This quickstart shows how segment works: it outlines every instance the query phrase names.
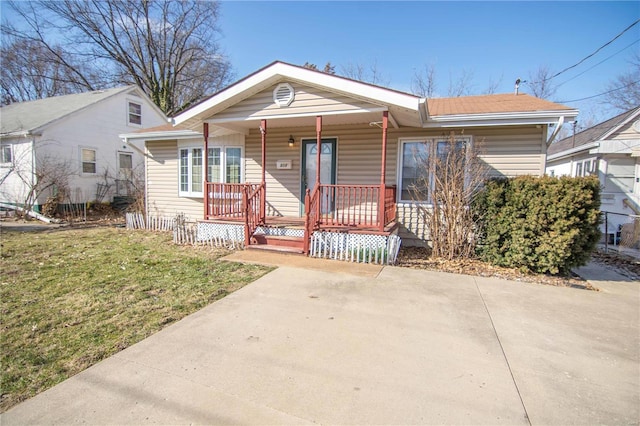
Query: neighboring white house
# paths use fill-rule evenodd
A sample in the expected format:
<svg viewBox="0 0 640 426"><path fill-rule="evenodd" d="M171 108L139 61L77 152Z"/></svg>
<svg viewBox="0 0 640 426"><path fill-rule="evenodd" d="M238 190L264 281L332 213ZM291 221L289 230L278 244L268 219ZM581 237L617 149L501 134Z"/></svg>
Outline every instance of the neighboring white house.
<svg viewBox="0 0 640 426"><path fill-rule="evenodd" d="M607 233L610 242L617 243L621 225L633 222L635 216L640 215L640 107L637 107L565 139L552 144L547 151L547 174L554 176L584 176L593 174L598 176L602 185L601 200L601 210L607 213ZM601 230L605 232L604 222Z"/></svg>
<svg viewBox="0 0 640 426"><path fill-rule="evenodd" d="M13 104L0 108L0 202L11 204L24 205L30 191L34 193L27 205L42 205L49 196L64 191L64 198L61 202L79 203L96 200L109 201L116 191L116 181L126 183L132 176L136 167L143 167L142 149L131 146L124 146L118 134L167 123L167 118L140 89L134 86L117 88L49 98ZM49 186L39 183L53 180L57 184Z"/></svg>

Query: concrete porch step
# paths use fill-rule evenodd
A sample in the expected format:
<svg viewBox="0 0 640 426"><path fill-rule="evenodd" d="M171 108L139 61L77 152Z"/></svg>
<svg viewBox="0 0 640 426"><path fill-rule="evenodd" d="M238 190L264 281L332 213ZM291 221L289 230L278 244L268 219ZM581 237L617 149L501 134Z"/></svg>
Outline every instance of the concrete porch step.
<svg viewBox="0 0 640 426"><path fill-rule="evenodd" d="M300 255L303 254L303 250L298 248L278 245L262 244L253 244L246 247L247 250L267 251L290 254L296 254Z"/></svg>

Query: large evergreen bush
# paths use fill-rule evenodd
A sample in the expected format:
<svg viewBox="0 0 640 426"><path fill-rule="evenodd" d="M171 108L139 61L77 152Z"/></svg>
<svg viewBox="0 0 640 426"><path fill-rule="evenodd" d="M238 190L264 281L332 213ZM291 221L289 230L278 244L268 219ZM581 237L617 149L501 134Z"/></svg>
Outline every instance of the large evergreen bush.
<svg viewBox="0 0 640 426"><path fill-rule="evenodd" d="M597 177L574 178L566 177L559 178L523 176L511 179L500 179L489 181L474 202L474 210L480 222L480 241L478 253L482 259L499 266L512 267L539 273L566 274L572 268L586 263L600 238L599 224L600 220L600 187Z"/></svg>

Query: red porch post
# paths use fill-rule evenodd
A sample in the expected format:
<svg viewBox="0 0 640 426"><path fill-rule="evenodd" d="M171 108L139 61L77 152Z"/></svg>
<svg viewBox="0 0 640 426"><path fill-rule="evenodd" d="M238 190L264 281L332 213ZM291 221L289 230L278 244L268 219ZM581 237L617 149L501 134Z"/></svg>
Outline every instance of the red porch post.
<svg viewBox="0 0 640 426"><path fill-rule="evenodd" d="M317 116L316 121L317 148L316 165L316 180L315 184L318 191L320 191L320 175L321 167L322 135L321 137L322 129L322 116ZM321 200L317 204L317 219L320 220L321 216ZM319 199L321 199L321 194L319 194Z"/></svg>
<svg viewBox="0 0 640 426"><path fill-rule="evenodd" d="M262 119L260 128L261 134L261 158L262 164L261 179L262 193L260 205L260 219L262 223L265 223L266 213L266 145L267 123L267 119Z"/></svg>
<svg viewBox="0 0 640 426"><path fill-rule="evenodd" d="M206 121L203 124L204 148L203 156L204 174L204 219L207 220L209 213L209 205L208 172L208 145L209 129L209 125Z"/></svg>
<svg viewBox="0 0 640 426"><path fill-rule="evenodd" d="M380 231L384 231L385 225L385 205L386 171L386 162L387 140L388 118L388 111L383 111L382 132L382 149L381 172L381 179L379 192L378 221Z"/></svg>

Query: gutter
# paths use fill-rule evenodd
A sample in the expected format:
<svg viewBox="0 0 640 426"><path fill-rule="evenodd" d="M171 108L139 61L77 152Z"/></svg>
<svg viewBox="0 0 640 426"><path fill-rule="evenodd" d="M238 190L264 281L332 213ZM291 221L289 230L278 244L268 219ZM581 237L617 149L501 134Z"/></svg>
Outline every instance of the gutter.
<svg viewBox="0 0 640 426"><path fill-rule="evenodd" d="M591 149L599 146L599 142L592 142L592 143L581 145L577 147L573 148L551 155L547 155L547 161L552 161L563 158L582 151Z"/></svg>

